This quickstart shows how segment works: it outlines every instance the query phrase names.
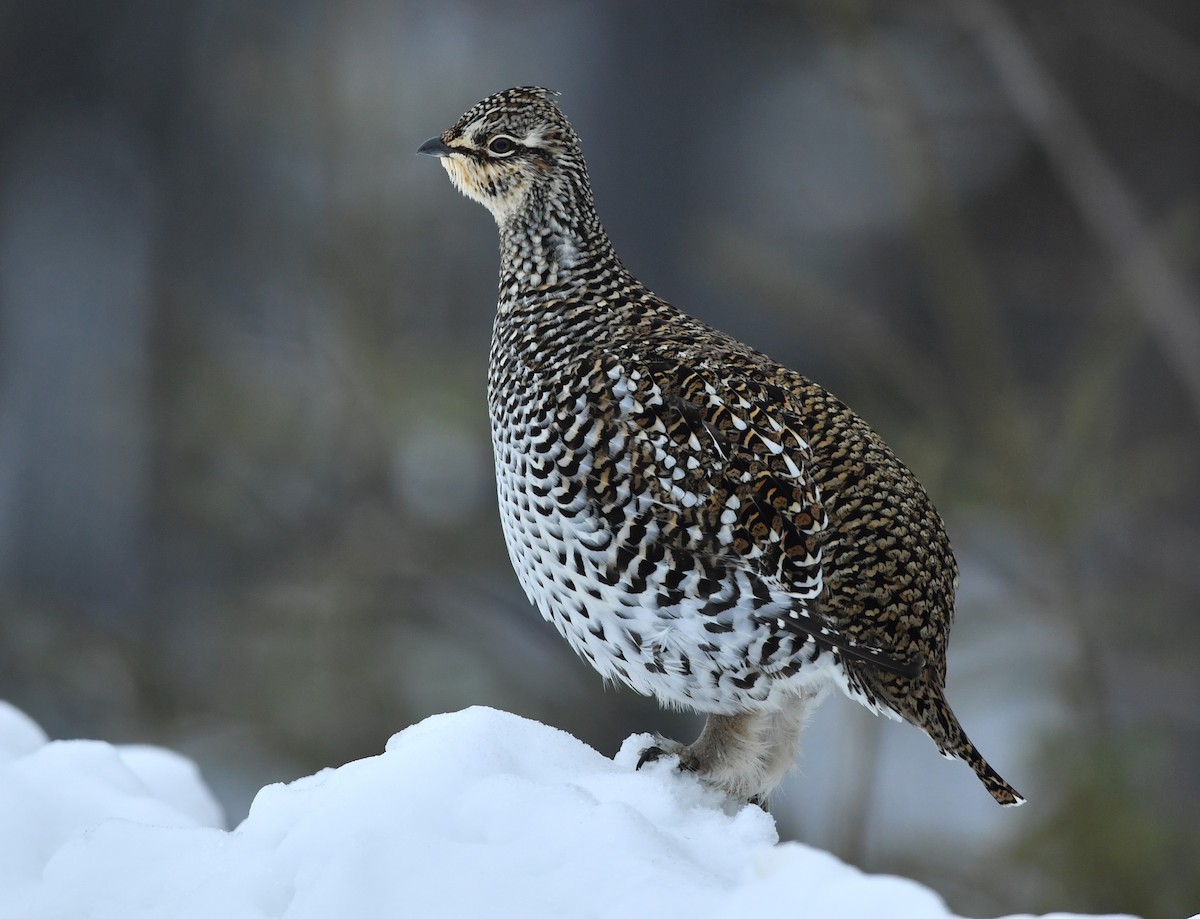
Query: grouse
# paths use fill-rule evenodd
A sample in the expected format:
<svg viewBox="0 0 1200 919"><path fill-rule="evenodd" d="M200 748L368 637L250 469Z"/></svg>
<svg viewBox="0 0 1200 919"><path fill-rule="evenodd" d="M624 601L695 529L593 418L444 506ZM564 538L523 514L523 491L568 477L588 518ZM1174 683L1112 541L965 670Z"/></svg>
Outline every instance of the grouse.
<svg viewBox="0 0 1200 919"><path fill-rule="evenodd" d="M417 152L439 157L456 189L489 209L499 226L501 266L488 376L488 397L501 522L512 565L531 603L601 675L672 706L708 714L701 735L690 746L659 737L638 763L667 755L736 799L763 804L794 762L802 727L815 706L834 687L877 713L904 720L926 731L943 755L965 760L1000 805L1019 805L1024 799L988 764L966 735L944 697L947 640L953 617L957 567L941 518L915 476L864 421L821 386L663 301L624 268L598 218L579 138L546 88L518 87L485 98Z"/></svg>

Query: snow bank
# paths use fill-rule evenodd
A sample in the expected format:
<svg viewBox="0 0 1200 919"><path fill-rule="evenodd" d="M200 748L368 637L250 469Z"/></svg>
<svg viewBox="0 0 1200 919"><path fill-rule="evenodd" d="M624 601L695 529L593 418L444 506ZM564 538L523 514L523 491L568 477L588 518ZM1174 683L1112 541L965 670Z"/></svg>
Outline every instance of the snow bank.
<svg viewBox="0 0 1200 919"><path fill-rule="evenodd" d="M629 739L613 762L564 732L483 707L431 718L392 737L383 754L260 791L241 826L223 831L219 810L191 762L165 750L115 747L95 741L48 742L41 730L20 712L0 702L0 918L85 917L224 919L437 916L542 917L723 916L775 910L812 917L949 917L937 894L909 880L864 874L825 853L793 843L779 845L771 818L756 807L724 808L718 797L661 762L638 774L632 766L645 737Z"/></svg>

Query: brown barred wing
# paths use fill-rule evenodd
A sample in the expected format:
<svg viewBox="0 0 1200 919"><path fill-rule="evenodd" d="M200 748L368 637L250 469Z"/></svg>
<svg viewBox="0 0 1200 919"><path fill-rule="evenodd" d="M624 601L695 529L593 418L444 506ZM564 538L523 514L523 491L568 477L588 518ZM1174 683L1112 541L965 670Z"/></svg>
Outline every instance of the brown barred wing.
<svg viewBox="0 0 1200 919"><path fill-rule="evenodd" d="M702 577L691 582L702 603L733 570L744 573L759 627L772 633L766 646L776 646L785 635L804 643L810 636L817 645L893 672L915 676L924 664L922 658L902 659L854 641L838 631L820 612L823 590L823 546L828 520L814 477L808 473L812 458L800 419L788 410L785 390L747 376L719 376L700 361L686 363L644 357L627 350L599 357L591 379L609 384L589 387L592 414L606 430L598 436L587 488L605 514L630 511L638 495L647 496L641 515L624 533L644 538L653 530L662 545L652 548L623 547L624 561L636 564L667 557L684 572L699 568Z"/></svg>

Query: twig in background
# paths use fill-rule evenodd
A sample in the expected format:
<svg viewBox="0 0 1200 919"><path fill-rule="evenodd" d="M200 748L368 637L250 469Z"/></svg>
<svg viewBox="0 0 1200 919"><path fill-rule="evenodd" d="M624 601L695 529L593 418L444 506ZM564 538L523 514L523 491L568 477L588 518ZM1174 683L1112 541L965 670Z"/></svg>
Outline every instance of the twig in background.
<svg viewBox="0 0 1200 919"><path fill-rule="evenodd" d="M974 33L1019 116L1044 149L1049 162L1113 265L1168 365L1185 390L1200 420L1200 315L1195 298L1167 262L1132 197L1100 149L1079 114L1048 70L1044 68L1008 13L993 0L959 0L947 5L962 24Z"/></svg>

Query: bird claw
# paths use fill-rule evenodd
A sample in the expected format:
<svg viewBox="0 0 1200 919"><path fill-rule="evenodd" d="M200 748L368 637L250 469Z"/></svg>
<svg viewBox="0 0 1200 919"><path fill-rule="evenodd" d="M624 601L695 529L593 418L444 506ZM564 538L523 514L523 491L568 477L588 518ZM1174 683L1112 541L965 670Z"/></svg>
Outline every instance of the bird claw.
<svg viewBox="0 0 1200 919"><path fill-rule="evenodd" d="M635 769L639 770L646 764L656 762L664 757L673 756L679 757L678 768L684 771L696 771L696 767L681 755L686 748L677 742L667 740L659 737L658 742L642 750L639 756Z"/></svg>
<svg viewBox="0 0 1200 919"><path fill-rule="evenodd" d="M667 752L657 745L651 745L641 751L635 769L640 771L642 767L648 763L655 762L667 755Z"/></svg>

